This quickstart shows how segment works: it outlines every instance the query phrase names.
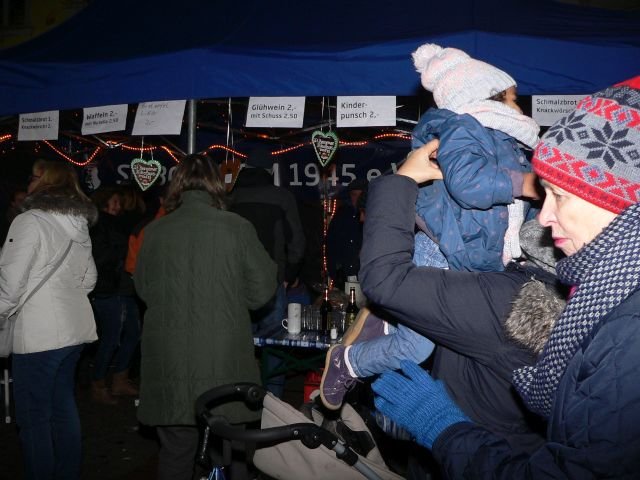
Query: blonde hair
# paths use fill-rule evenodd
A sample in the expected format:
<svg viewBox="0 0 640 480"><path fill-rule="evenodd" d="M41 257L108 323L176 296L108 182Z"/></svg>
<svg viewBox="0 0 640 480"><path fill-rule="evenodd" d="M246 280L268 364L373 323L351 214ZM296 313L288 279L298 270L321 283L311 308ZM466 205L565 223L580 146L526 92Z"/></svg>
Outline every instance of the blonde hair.
<svg viewBox="0 0 640 480"><path fill-rule="evenodd" d="M88 197L85 195L80 186L77 174L73 167L68 163L38 159L34 164L32 168L32 172L40 176L39 181L31 193L32 194L44 192L49 192L57 194L64 194L72 197L76 197L86 201L90 201Z"/></svg>

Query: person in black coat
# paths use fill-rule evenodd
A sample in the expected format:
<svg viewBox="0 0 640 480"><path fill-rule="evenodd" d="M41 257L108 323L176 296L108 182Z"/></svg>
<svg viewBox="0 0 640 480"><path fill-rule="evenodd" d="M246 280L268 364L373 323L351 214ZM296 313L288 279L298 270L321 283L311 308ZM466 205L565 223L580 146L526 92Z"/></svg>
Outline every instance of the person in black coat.
<svg viewBox="0 0 640 480"><path fill-rule="evenodd" d="M128 245L128 228L120 221L121 207L119 189L115 187L104 187L94 193L93 200L99 210L98 222L90 230L92 242L92 252L98 272L98 280L91 296L98 329L99 340L94 360L94 367L92 375L92 397L96 402L108 405L115 405L118 400L114 397L119 395L138 396L138 390L129 377L129 368L141 335L140 317L135 295L135 290L131 276L124 268ZM114 367L111 385L106 384L111 363Z"/></svg>
<svg viewBox="0 0 640 480"><path fill-rule="evenodd" d="M509 318L517 331L517 325L526 325L533 312L522 305L533 299L539 308L534 314L542 315L546 312L558 313L563 304L557 299L565 293L549 269L549 263L553 263L552 248L523 239L530 260L524 264L513 262L502 272L459 272L429 267L417 267L412 261L415 214L413 210L418 191L418 183L398 174L377 179L370 184L367 200L365 234L361 256L361 283L366 297L397 320L436 343L432 371L433 375L446 381L453 397L470 417L490 430L505 436L513 447L523 451L532 451L543 443L543 429L535 417L527 412L511 385L511 371L523 365L531 365L535 360L536 350L509 338L504 326ZM515 308L512 301L520 299Z"/></svg>
<svg viewBox="0 0 640 480"><path fill-rule="evenodd" d="M287 287L297 285L299 272L305 250L305 238L300 219L295 198L292 193L283 187L274 185L272 176L273 158L270 151L264 146L258 146L251 151L245 165L240 172L231 194L229 210L247 219L254 227L263 246L277 265L277 278L278 286L274 298L262 308L252 312L254 335L259 336L270 335L282 328L281 323L287 314ZM269 377L266 388L276 396L282 397L284 390L285 374ZM267 370L271 371L277 369L283 361L275 355L266 354Z"/></svg>

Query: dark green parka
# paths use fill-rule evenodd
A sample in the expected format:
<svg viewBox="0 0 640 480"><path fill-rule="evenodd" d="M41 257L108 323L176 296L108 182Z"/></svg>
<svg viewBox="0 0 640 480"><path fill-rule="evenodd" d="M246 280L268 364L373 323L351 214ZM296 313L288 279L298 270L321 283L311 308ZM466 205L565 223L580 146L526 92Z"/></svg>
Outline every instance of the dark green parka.
<svg viewBox="0 0 640 480"><path fill-rule="evenodd" d="M134 277L137 292L147 305L144 321L141 349L141 383L138 419L146 425L195 425L194 403L199 394L217 385L242 381L259 383L259 373L254 354L249 311L265 304L274 294L276 287L276 266L262 246L252 225L238 215L212 207L208 192L200 191L187 191L179 208L147 226ZM245 408L230 404L217 411L234 423L254 419Z"/></svg>

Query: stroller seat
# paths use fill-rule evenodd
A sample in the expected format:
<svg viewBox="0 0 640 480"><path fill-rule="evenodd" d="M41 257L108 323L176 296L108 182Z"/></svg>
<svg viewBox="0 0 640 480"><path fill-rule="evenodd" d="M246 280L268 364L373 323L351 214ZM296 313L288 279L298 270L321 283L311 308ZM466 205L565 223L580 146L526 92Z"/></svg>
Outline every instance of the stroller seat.
<svg viewBox="0 0 640 480"><path fill-rule="evenodd" d="M256 443L253 463L258 469L274 479L285 480L377 480L399 480L403 478L390 470L385 463L363 419L350 405L345 404L340 411L339 423L343 423L349 432L357 432L355 438L369 438L371 442L363 456L359 454L344 439L323 427L329 424L321 408L311 408L310 419L301 412L254 384L235 384L218 387L206 392L197 400L197 414L208 424L212 435L225 439ZM252 407L261 402L261 428L257 430L235 429L219 417L209 415L207 406L222 397L217 392L223 392L229 401L245 395L245 402ZM359 431L369 435L358 435Z"/></svg>

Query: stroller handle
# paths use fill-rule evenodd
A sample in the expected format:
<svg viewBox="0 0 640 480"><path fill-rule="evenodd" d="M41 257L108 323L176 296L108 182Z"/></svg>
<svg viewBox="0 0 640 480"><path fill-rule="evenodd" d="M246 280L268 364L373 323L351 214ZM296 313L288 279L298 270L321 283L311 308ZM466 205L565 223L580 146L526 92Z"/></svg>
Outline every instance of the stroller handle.
<svg viewBox="0 0 640 480"><path fill-rule="evenodd" d="M204 421L212 433L224 439L256 443L280 443L292 440L300 440L307 448L314 449L322 445L333 450L339 442L338 437L327 430L312 423L298 423L264 429L246 429L242 426L231 425L225 417L212 414L210 409L218 404L233 400L243 400L248 407L256 409L261 407L267 392L264 388L253 383L236 383L216 387L202 394L196 401L196 408L197 416ZM350 466L357 461L357 455L349 448L340 455Z"/></svg>
<svg viewBox="0 0 640 480"><path fill-rule="evenodd" d="M212 408L226 402L236 400L244 401L247 406L256 410L261 407L264 398L266 394L266 390L262 387L254 383L241 382L239 383L225 384L211 389L201 394L196 401L196 415L200 418Z"/></svg>

